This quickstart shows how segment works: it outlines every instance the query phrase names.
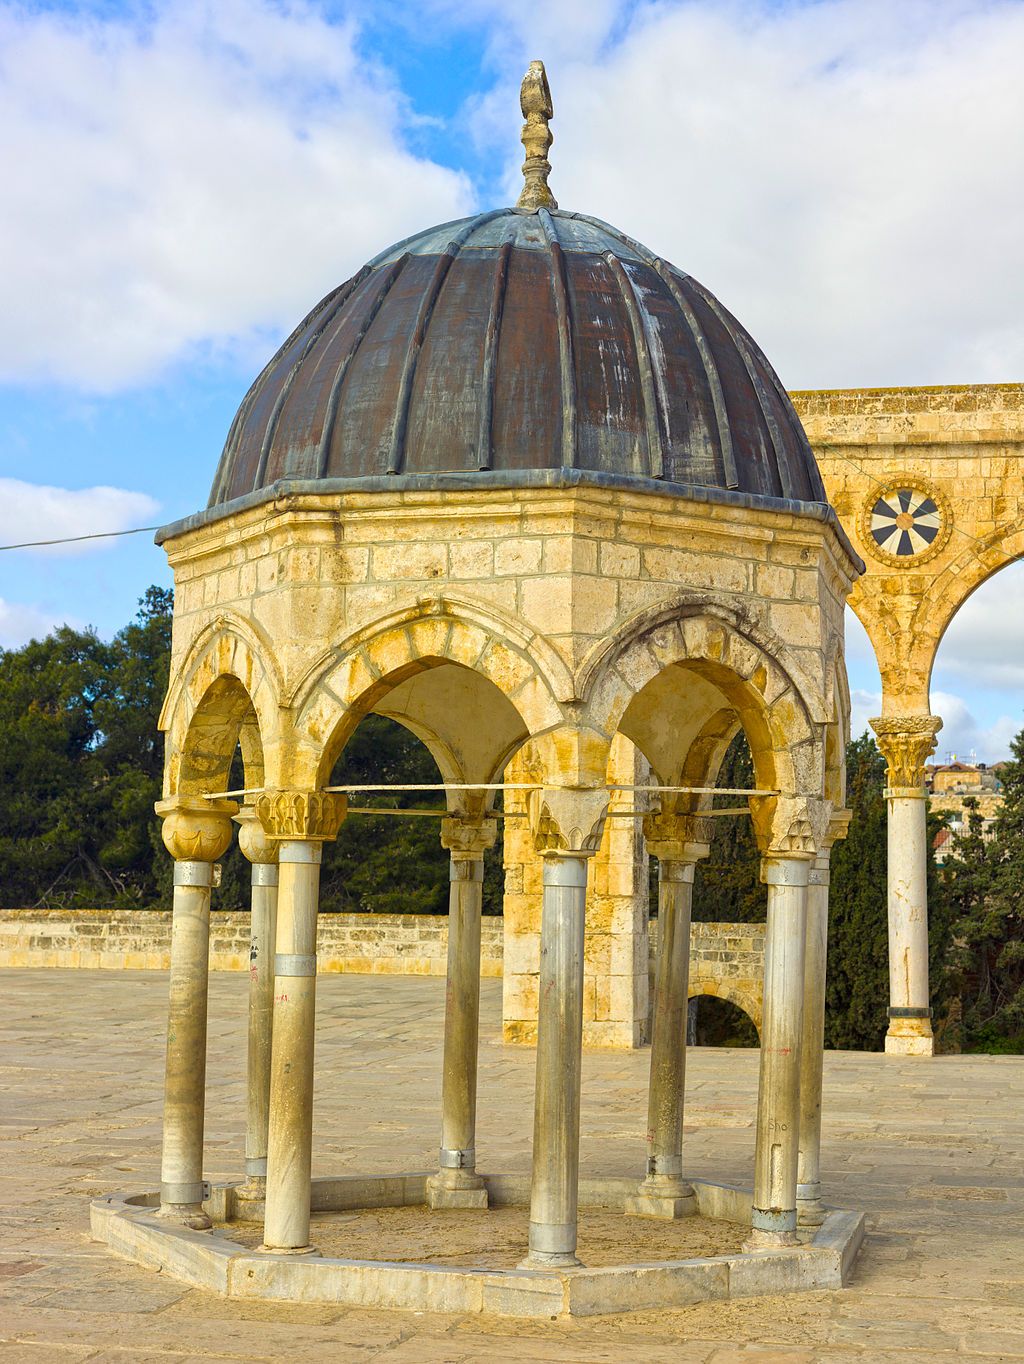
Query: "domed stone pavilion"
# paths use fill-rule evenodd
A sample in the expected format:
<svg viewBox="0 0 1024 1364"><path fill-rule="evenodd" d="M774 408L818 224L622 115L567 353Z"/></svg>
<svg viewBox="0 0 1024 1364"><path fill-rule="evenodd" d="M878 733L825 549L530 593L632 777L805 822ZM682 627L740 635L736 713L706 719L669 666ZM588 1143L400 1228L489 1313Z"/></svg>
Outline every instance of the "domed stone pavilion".
<svg viewBox="0 0 1024 1364"><path fill-rule="evenodd" d="M482 866L499 820L521 809L544 872L538 952L520 970L534 981L538 1049L529 1240L522 1266L491 1291L467 1272L447 1278L442 1301L499 1311L568 1310L623 1310L625 1287L598 1306L576 1257L585 914L589 870L611 817L638 820L661 875L646 1167L629 1189L607 1194L627 1214L675 1219L702 1210L748 1219L750 1249L793 1255L823 1221L818 1166L829 847L842 832L848 704L843 651L843 604L862 566L830 509L806 436L779 380L753 339L705 287L614 227L557 206L547 185L551 105L543 68L535 62L523 84L525 188L517 206L429 229L383 252L314 308L255 380L231 427L206 510L159 532L176 577L172 678L161 723L167 738L163 838L176 864L161 1207L120 1207L135 1236L175 1236L197 1263L219 1252L209 1213L263 1218L263 1254L232 1261L220 1290L291 1296L283 1275L344 1264L310 1258L310 1208L339 1205L341 1181L311 1181L317 908L320 851L346 818L348 790L329 789L332 770L356 726L371 712L398 720L426 743L443 776L448 812L439 825L452 876L439 1163L431 1177L410 1176L395 1199L426 1204L428 1217L496 1200L500 1183L477 1171L475 1124ZM718 766L740 727L753 753L756 787L747 793L769 895L753 1195L688 1182L682 1141L690 899L695 863L706 854ZM209 889L236 824L254 871L246 1183L212 1193L202 1177ZM610 752L623 737L643 755L653 776L643 784L609 779ZM774 1286L821 1286L824 1263L848 1262L831 1241L807 1271L782 1271ZM389 1280L373 1302L436 1306ZM241 746L245 791L229 792L232 757ZM335 1279L330 1301L358 1300Z"/></svg>

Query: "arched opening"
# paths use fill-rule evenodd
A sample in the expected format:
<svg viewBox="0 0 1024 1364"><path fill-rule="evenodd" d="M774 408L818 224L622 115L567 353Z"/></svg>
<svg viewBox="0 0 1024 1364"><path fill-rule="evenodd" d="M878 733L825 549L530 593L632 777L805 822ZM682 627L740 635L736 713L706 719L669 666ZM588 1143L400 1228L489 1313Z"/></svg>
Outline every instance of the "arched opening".
<svg viewBox="0 0 1024 1364"><path fill-rule="evenodd" d="M755 1048L759 1046L758 1033L752 1017L746 1010L729 998L709 993L693 994L689 1001L688 1032L688 1044L697 1046Z"/></svg>
<svg viewBox="0 0 1024 1364"><path fill-rule="evenodd" d="M342 825L336 840L324 846L320 885L320 912L445 915L448 911L449 883L449 855L440 841L440 823L448 807L444 793L395 790L351 794L352 812ZM427 785L443 783L444 777L427 744L409 727L382 713L366 715L351 735L330 776L329 785ZM501 914L501 855L500 842L485 855L484 914ZM404 814L362 814L360 808L415 812Z"/></svg>

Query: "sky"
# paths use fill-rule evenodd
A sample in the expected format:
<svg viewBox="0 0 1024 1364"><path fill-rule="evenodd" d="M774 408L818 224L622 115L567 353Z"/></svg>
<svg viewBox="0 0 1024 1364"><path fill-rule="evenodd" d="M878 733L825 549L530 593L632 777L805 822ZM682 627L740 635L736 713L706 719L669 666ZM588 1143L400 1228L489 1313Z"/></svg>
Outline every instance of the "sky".
<svg viewBox="0 0 1024 1364"><path fill-rule="evenodd" d="M515 201L521 158L518 84L530 58L546 61L555 103L552 185L562 206L608 219L705 283L755 335L790 389L1022 381L1024 362L1024 0L762 0L548 0L541 6L498 0L353 0L349 4L251 0L0 3L0 545L165 523L203 507L229 423L250 382L283 337L317 300L393 240L462 214ZM1024 593L1024 563L1005 568L962 608L943 641L933 682L933 708L946 719L938 753L998 760L1024 722L1024 611L1006 609ZM164 557L147 534L41 550L0 552L0 647L14 647L64 621L110 635L128 620L149 583L171 584ZM851 616L847 646L856 734L877 710L881 686L868 642Z"/></svg>

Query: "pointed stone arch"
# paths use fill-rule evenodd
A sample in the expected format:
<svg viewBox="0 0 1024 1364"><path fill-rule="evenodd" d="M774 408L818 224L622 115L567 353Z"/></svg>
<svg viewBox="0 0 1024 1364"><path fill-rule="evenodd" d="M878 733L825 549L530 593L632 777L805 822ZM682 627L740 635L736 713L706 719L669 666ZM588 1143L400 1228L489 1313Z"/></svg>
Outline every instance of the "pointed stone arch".
<svg viewBox="0 0 1024 1364"><path fill-rule="evenodd" d="M241 745L247 786L259 787L265 781L268 755L278 741L280 678L270 647L251 623L232 616L219 616L196 637L175 673L158 722L165 735L165 795L204 793L225 787L235 747Z"/></svg>

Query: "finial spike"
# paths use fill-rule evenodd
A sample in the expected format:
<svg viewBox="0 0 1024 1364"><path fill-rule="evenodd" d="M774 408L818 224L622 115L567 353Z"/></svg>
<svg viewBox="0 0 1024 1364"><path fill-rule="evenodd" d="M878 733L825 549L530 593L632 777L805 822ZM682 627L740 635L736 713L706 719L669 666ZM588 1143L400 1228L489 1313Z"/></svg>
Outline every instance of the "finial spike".
<svg viewBox="0 0 1024 1364"><path fill-rule="evenodd" d="M525 183L516 207L534 213L540 208L555 209L558 205L547 183L551 167L546 155L554 139L548 123L553 116L553 105L545 69L542 61L536 60L531 62L521 86L520 98L521 108L525 121L520 137L527 155L522 168Z"/></svg>

